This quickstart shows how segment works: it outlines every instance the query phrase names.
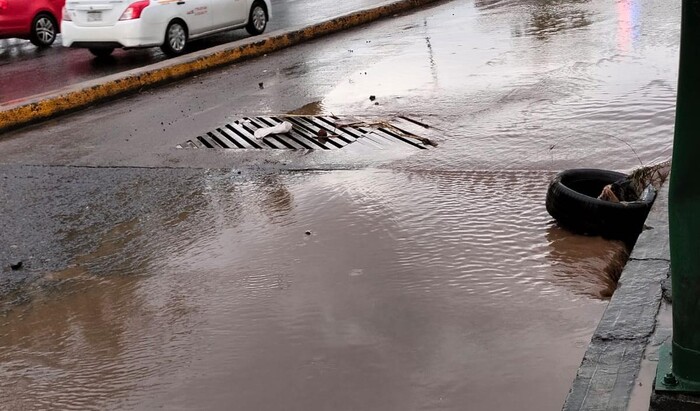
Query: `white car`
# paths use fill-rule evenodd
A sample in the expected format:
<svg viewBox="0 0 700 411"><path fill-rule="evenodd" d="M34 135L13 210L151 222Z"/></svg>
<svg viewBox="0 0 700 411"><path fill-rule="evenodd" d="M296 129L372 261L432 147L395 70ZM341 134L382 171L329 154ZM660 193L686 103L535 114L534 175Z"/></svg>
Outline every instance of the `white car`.
<svg viewBox="0 0 700 411"><path fill-rule="evenodd" d="M189 41L225 31L244 27L252 35L262 34L271 16L271 0L75 0L68 0L64 7L61 28L63 46L70 47L88 48L97 57L109 56L115 48L135 48L160 46L164 53L171 56L182 54Z"/></svg>

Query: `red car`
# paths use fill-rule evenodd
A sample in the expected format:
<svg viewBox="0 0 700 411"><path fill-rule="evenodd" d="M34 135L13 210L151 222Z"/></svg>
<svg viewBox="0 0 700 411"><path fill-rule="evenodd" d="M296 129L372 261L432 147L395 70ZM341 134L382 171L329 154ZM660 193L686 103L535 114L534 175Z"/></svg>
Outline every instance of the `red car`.
<svg viewBox="0 0 700 411"><path fill-rule="evenodd" d="M28 39L35 45L39 47L48 47L53 43L60 28L63 7L66 0L0 0L0 38L19 38Z"/></svg>

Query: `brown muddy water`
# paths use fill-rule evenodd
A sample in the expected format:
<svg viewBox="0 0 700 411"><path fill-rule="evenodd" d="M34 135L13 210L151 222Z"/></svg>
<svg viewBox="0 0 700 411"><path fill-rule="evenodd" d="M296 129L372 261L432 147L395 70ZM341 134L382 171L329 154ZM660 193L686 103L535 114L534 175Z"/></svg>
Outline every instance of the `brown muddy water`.
<svg viewBox="0 0 700 411"><path fill-rule="evenodd" d="M212 174L188 196L197 209L181 212L158 210L108 230L92 253L77 257L74 267L47 275L46 284L57 284L58 291L35 291L32 303L13 308L2 320L0 340L0 384L4 408L123 409L457 409L551 409L560 404L605 302L597 298L611 287L604 271L616 248L599 240L583 241L571 238L550 225L548 215L538 204L550 173L456 172L416 173L371 170L280 176L243 183L236 175ZM90 271L106 256L114 271L103 273ZM121 264L125 247L130 249L128 260L142 264Z"/></svg>
<svg viewBox="0 0 700 411"><path fill-rule="evenodd" d="M602 1L475 1L449 3L355 31L333 41L287 51L308 59L289 66L303 69L277 75L322 86L288 108L261 101L277 112L359 113L373 107L375 114L410 113L435 126L442 136L438 148L365 169L256 175L225 171L204 171L196 178L183 179L177 194L167 198L168 188L158 178L114 196L138 201L145 190L162 189L161 204L145 204L139 217L114 222L65 269L45 273L42 281L26 288L27 302L10 308L0 319L0 409L13 409L466 410L560 410L592 333L612 292L627 251L619 242L574 236L555 226L543 207L547 182L561 168L596 167L623 170L666 159L671 148L679 7L652 0ZM345 40L352 44L352 59L363 58L367 65L336 82L333 68L312 66ZM85 207L61 217L81 221L89 211ZM67 232L65 241L85 233ZM376 93L378 107L368 101Z"/></svg>

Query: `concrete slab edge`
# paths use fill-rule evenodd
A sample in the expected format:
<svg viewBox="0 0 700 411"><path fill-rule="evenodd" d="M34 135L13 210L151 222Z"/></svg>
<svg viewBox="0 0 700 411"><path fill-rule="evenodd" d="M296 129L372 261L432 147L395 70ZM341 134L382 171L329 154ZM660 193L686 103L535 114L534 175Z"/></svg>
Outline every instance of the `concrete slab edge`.
<svg viewBox="0 0 700 411"><path fill-rule="evenodd" d="M667 278L670 267L670 256L668 250L668 183L661 188L647 220L647 229L639 237L619 280L618 287L605 310L582 361L562 409L566 411L613 410L626 410L641 366L642 356L654 332L662 296L661 283Z"/></svg>
<svg viewBox="0 0 700 411"><path fill-rule="evenodd" d="M276 51L307 41L372 22L398 13L435 3L442 0L400 0L387 2L380 5L335 17L313 25L276 31L266 35L222 45L158 63L62 89L54 93L31 97L27 100L3 107L0 110L0 132L7 131L32 124L83 108L108 99L128 94L149 87L178 80L201 72Z"/></svg>

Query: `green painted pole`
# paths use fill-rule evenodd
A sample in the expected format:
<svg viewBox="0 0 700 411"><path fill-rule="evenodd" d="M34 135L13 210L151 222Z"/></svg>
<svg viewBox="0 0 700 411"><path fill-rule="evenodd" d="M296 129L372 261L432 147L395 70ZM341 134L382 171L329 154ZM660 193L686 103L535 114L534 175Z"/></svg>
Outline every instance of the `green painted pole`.
<svg viewBox="0 0 700 411"><path fill-rule="evenodd" d="M700 0L683 0L682 11L680 60L673 153L669 198L669 224L672 274L673 320L672 368L673 374L669 379L678 378L680 383L692 386L700 383Z"/></svg>

